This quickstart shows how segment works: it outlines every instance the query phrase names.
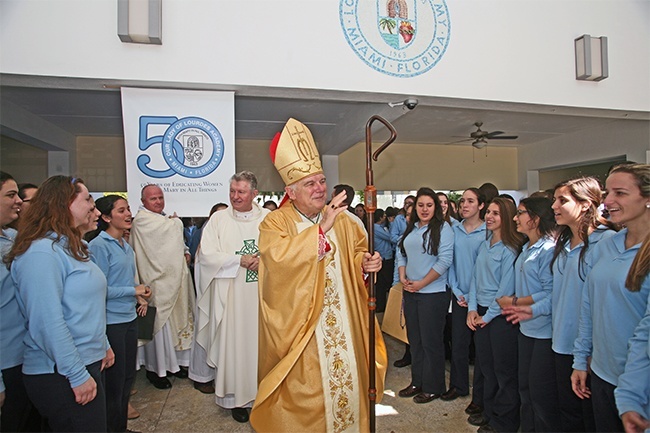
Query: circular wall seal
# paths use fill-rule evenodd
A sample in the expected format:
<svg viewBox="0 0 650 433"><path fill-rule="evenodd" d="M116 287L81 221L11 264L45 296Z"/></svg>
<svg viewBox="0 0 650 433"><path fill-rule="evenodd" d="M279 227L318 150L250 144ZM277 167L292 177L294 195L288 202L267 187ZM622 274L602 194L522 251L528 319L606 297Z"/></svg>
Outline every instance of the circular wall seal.
<svg viewBox="0 0 650 433"><path fill-rule="evenodd" d="M169 126L164 135L162 146L163 157L171 169L179 175L189 178L198 178L203 177L215 171L223 159L224 147L223 139L218 129L210 122L204 119L196 117L187 117L178 120Z"/></svg>
<svg viewBox="0 0 650 433"><path fill-rule="evenodd" d="M445 0L340 0L339 12L341 25L346 39L353 50L367 65L380 72L397 77L412 77L425 73L437 64L446 51L449 43L451 27L449 13Z"/></svg>

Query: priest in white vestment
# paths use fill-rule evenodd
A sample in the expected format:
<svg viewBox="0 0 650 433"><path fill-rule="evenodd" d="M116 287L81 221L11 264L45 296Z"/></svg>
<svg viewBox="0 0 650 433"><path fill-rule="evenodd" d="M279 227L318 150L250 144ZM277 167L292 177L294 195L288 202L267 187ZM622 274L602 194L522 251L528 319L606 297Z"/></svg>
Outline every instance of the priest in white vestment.
<svg viewBox="0 0 650 433"><path fill-rule="evenodd" d="M151 286L152 294L148 304L157 308L152 340L138 349L138 363L145 366L148 380L159 389L171 388L171 383L166 377L168 372L173 373L178 377L187 377L187 369L183 368L189 365L190 348L194 333L193 314L195 303L195 296L188 265L189 253L184 243L182 221L174 215L166 216L163 211L165 204L163 190L156 185L146 185L141 192L142 205L134 219L130 237L130 242L135 252L137 272L140 280Z"/></svg>
<svg viewBox="0 0 650 433"><path fill-rule="evenodd" d="M215 369L215 387L216 403L226 409L231 409L233 418L239 422L247 422L249 417L247 408L251 407L257 392L258 326L258 276L259 256L258 252L259 224L270 211L261 207L253 201L257 193L257 180L254 174L247 170L234 175L231 179L229 192L231 207L214 214L203 228L203 234L195 265L197 290L199 294L198 307L197 342L207 353L207 364Z"/></svg>

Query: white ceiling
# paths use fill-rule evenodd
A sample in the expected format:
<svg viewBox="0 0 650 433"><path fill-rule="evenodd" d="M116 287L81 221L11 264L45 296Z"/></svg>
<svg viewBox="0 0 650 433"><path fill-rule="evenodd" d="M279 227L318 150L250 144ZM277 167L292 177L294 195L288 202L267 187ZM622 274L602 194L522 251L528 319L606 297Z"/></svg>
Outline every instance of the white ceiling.
<svg viewBox="0 0 650 433"><path fill-rule="evenodd" d="M272 89L258 88L224 89L214 85L194 86L165 83L149 83L101 82L92 80L54 79L1 75L0 80L0 99L10 102L75 136L123 136L121 113L120 85L235 91L235 134L237 139L257 139L270 141L276 132L280 131L289 117L294 117L309 126L319 146L321 154L337 155L364 139L366 123L371 116L379 114L394 125L400 143L460 144L471 145L469 134L476 130L474 123L481 120L485 131L502 131L507 135L517 135L517 140L489 140L490 146L526 146L565 134L587 131L591 128L609 123L620 126L620 119L650 120L650 113L519 104L494 101L479 101L426 97L412 95L364 94L359 93L300 89ZM411 95L420 100L414 111L401 106L390 107L388 103L401 101ZM386 140L388 135L383 126L377 121L373 127L372 138L375 143ZM12 135L4 127L3 134Z"/></svg>

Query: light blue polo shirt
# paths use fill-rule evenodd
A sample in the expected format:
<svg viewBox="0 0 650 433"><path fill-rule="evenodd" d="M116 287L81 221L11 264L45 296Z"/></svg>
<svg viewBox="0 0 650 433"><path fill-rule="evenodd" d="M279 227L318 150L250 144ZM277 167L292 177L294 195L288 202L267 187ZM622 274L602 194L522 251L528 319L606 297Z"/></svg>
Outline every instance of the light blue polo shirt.
<svg viewBox="0 0 650 433"><path fill-rule="evenodd" d="M428 226L416 227L409 233L404 240L404 247L408 256L405 257L398 246L397 251L397 259L398 267L405 266L407 277L411 280L417 281L421 280L428 274L431 269L435 270L441 276L420 290L419 293L437 293L446 291L448 270L452 263L453 259L454 233L448 222L444 222L441 231L440 242L437 255L427 254L423 246L423 241L428 244L428 236L423 237L427 230Z"/></svg>

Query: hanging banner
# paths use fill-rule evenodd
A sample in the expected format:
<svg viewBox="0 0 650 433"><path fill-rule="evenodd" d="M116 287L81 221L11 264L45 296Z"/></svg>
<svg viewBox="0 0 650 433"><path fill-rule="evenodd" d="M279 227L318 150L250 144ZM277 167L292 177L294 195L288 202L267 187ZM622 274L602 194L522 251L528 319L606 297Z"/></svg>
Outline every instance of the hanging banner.
<svg viewBox="0 0 650 433"><path fill-rule="evenodd" d="M220 202L229 203L229 179L235 172L234 115L234 92L224 92L121 88L124 130L128 201L134 215L141 204L140 195L142 187L148 184L158 184L165 194L165 214L175 213L179 216L208 216L212 206Z"/></svg>

